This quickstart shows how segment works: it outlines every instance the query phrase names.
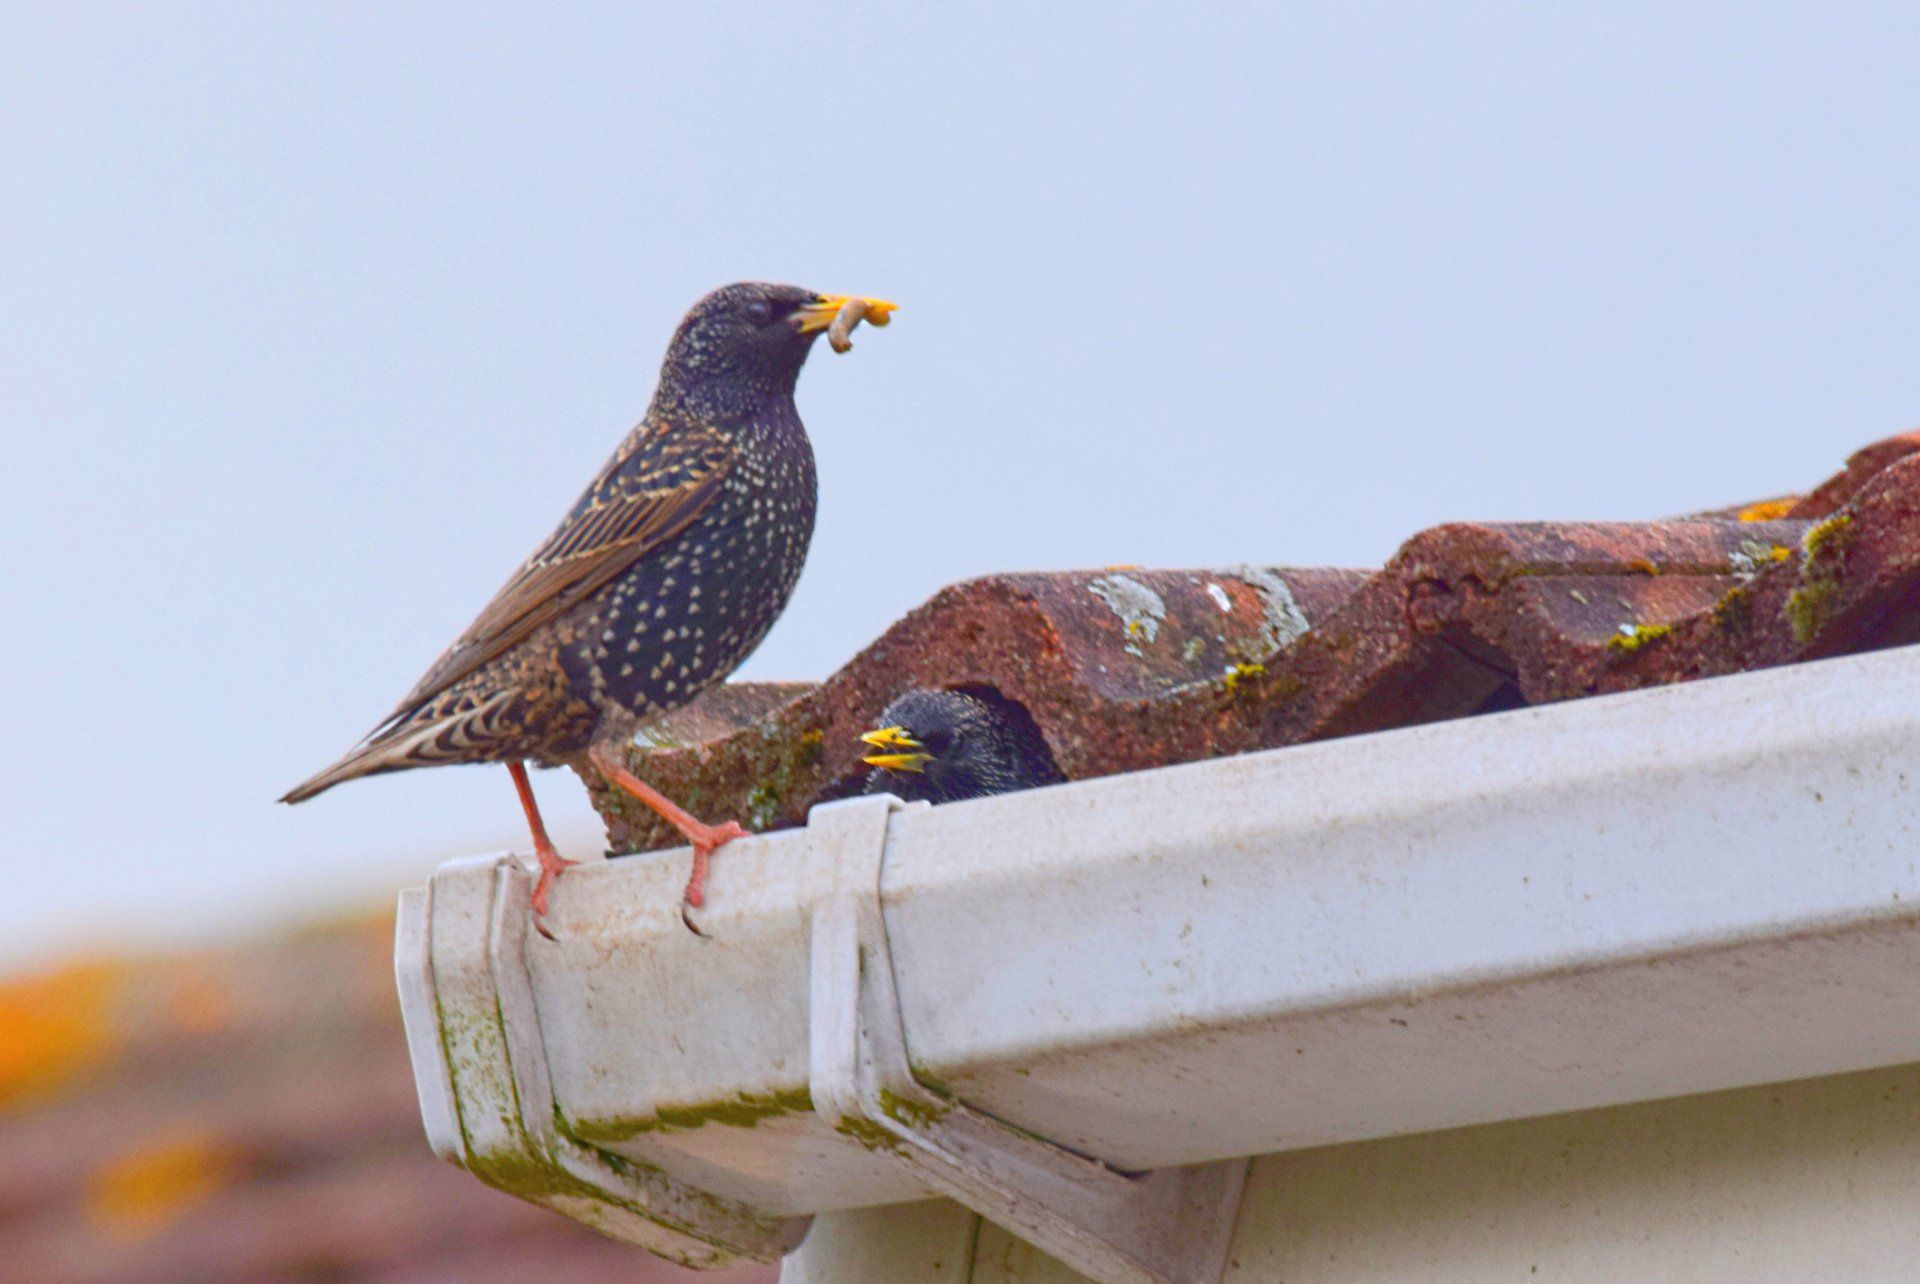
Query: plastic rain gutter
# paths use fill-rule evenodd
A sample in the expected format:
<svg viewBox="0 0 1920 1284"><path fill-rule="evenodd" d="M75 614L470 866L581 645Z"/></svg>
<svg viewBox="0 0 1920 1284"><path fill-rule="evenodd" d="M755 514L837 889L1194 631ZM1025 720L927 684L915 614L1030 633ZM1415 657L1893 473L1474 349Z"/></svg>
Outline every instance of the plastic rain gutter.
<svg viewBox="0 0 1920 1284"><path fill-rule="evenodd" d="M1247 1155L1920 1061L1920 792L1920 648L1902 649L1113 777L935 809L870 798L816 808L807 828L734 842L716 859L703 941L677 915L684 851L595 863L570 872L555 893L554 944L527 933L525 867L507 857L452 862L402 897L396 963L424 1119L435 1150L489 1182L690 1264L780 1257L802 1238L809 1214L950 1194L1099 1280L1213 1280Z"/></svg>

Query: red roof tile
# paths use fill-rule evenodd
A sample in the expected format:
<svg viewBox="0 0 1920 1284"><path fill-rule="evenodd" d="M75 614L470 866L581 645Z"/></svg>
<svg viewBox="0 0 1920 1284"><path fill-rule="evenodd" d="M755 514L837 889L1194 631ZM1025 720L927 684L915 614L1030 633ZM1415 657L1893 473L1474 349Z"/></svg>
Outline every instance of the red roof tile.
<svg viewBox="0 0 1920 1284"><path fill-rule="evenodd" d="M987 686L1031 713L1067 777L1076 779L1870 649L1920 638L1914 592L1920 549L1920 431L1859 450L1841 472L1805 495L1680 519L1639 523L1452 524L1416 534L1381 571L1244 567L1209 571L1119 569L987 576L945 588L817 687L729 696L730 716L684 715L632 755L635 769L706 818L738 817L757 829L800 823L811 804L855 790L862 776L858 738L892 697L913 686ZM676 840L629 800L589 780L617 853L670 845Z"/></svg>

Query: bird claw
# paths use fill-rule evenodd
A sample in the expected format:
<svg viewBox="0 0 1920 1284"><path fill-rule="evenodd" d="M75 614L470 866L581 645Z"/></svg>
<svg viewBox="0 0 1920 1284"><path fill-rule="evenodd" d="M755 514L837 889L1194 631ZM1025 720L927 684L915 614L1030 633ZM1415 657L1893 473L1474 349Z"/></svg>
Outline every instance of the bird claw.
<svg viewBox="0 0 1920 1284"><path fill-rule="evenodd" d="M681 913L683 924L698 937L707 938L708 934L697 926L692 917L693 911L704 907L704 887L710 856L719 848L736 839L746 837L750 834L739 822L728 820L717 825L701 826L700 831L688 835L693 853L692 870L682 898Z"/></svg>
<svg viewBox="0 0 1920 1284"><path fill-rule="evenodd" d="M545 920L549 910L549 893L553 885L565 870L580 863L563 857L550 848L536 850L540 870L529 899L535 928L544 937L550 941L558 940L547 926Z"/></svg>

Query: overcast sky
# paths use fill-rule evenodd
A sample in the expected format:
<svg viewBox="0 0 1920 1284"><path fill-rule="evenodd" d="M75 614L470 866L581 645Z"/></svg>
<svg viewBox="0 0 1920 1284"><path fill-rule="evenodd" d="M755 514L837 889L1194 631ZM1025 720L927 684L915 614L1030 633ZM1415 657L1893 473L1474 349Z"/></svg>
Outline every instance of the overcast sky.
<svg viewBox="0 0 1920 1284"><path fill-rule="evenodd" d="M690 301L722 282L753 277L894 298L903 311L842 358L819 348L798 393L821 462L822 518L794 605L742 676L821 677L942 583L983 571L1092 565L1377 564L1411 531L1449 518L1643 518L1808 486L1860 444L1920 423L1920 12L1910 5L968 5L811 5L15 4L0 25L0 719L7 895L0 899L0 963L98 943L201 938L389 894L448 856L525 841L507 774L496 767L424 771L351 785L294 810L272 800L367 731L545 533L647 402L666 337ZM598 842L577 781L536 776L564 846Z"/></svg>

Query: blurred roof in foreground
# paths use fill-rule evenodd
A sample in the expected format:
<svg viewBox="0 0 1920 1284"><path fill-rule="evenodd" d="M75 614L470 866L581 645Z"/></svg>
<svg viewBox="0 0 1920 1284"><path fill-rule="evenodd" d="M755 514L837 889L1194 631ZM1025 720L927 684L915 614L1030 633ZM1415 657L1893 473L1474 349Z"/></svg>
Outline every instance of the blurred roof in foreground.
<svg viewBox="0 0 1920 1284"><path fill-rule="evenodd" d="M423 1137L391 977L391 917L375 914L213 953L86 960L0 984L0 1272L5 1281L369 1280L374 1281L705 1281L769 1284L777 1273L764 1268L694 1275L489 1188L432 1156Z"/></svg>

